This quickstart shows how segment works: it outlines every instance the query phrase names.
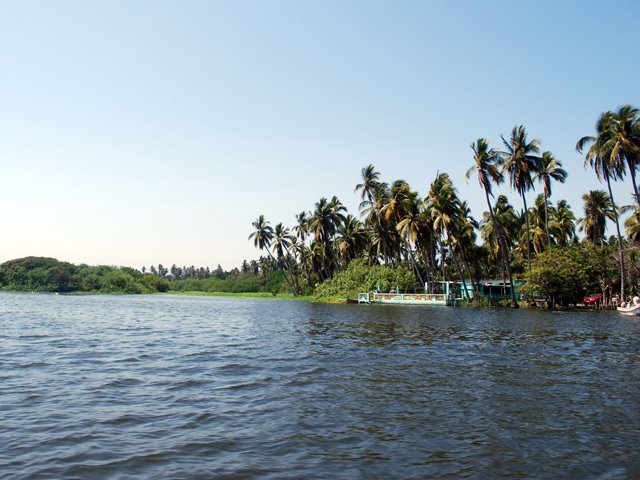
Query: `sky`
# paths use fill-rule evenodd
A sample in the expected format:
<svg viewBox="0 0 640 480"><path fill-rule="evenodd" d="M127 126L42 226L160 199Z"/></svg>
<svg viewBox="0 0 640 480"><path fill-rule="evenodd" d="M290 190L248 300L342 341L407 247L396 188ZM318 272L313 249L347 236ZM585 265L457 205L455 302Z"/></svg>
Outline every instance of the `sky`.
<svg viewBox="0 0 640 480"><path fill-rule="evenodd" d="M335 195L356 215L359 199L354 192L362 168L372 163L387 183L402 178L424 197L438 171L449 173L461 197L468 200L477 219L487 207L475 176L467 185L463 176L472 163L471 143L484 136L497 149L514 126L522 125L562 162L569 175L565 185L554 184L552 201L566 199L580 218L583 193L603 188L575 150L578 138L592 134L599 114L628 103L640 107L640 68L635 47L640 1L501 1L254 1L0 1L0 262L29 255L53 257L75 263L140 266L155 264L235 267L260 255L248 238L257 216L293 227L296 213L312 210L318 199ZM631 204L630 181L614 185L617 204ZM517 209L522 200L504 185L495 191L506 194ZM530 205L541 189L528 195Z"/></svg>

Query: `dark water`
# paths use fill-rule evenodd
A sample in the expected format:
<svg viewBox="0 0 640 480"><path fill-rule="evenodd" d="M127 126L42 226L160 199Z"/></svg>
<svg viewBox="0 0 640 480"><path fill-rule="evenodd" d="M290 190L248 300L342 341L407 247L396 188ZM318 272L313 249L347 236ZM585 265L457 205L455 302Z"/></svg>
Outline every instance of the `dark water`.
<svg viewBox="0 0 640 480"><path fill-rule="evenodd" d="M216 298L21 295L0 293L0 478L461 478L640 478L640 320L619 317L613 312L562 313L435 307L335 306L293 302Z"/></svg>

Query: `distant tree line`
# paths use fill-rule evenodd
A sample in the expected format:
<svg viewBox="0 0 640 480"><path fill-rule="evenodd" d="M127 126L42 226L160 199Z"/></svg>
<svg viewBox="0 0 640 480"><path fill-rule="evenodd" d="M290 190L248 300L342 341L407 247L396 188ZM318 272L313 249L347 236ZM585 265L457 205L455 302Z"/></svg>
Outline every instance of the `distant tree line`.
<svg viewBox="0 0 640 480"><path fill-rule="evenodd" d="M47 257L26 257L8 261L0 265L0 288L13 291L54 292L66 293L75 292L100 293L145 293L164 292L168 290L169 284L168 280L150 274L146 275L130 267L97 266L77 265Z"/></svg>

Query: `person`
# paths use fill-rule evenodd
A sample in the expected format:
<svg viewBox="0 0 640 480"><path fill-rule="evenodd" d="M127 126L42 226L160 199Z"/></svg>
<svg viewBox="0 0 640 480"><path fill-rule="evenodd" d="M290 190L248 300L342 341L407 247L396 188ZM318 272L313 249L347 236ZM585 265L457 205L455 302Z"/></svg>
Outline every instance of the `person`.
<svg viewBox="0 0 640 480"><path fill-rule="evenodd" d="M635 306L639 306L640 304L640 297L638 297L637 295L633 297L633 305Z"/></svg>
<svg viewBox="0 0 640 480"><path fill-rule="evenodd" d="M620 308L626 308L628 304L627 303L627 302L623 300L621 304L620 303Z"/></svg>

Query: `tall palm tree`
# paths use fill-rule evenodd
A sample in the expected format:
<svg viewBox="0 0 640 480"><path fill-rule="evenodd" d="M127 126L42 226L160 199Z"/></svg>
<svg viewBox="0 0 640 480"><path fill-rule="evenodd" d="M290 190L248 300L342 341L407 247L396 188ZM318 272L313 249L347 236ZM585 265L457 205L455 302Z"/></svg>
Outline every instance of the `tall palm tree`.
<svg viewBox="0 0 640 480"><path fill-rule="evenodd" d="M594 243L599 243L603 245L605 236L607 219L614 220L613 205L610 198L605 191L599 190L593 190L581 196L584 202L584 217L578 220L580 227L580 231L584 231L586 237Z"/></svg>
<svg viewBox="0 0 640 480"><path fill-rule="evenodd" d="M445 172L437 175L435 180L431 185L429 193L425 202L427 202L427 208L431 210L433 217L433 229L439 236L441 246L440 250L443 257L442 266L444 269L444 262L445 244L448 246L451 257L463 285L467 285L466 280L457 258L453 243L453 240L457 233L456 228L456 223L460 214L460 202L450 178ZM470 302L470 297L467 288L463 288L466 299Z"/></svg>
<svg viewBox="0 0 640 480"><path fill-rule="evenodd" d="M260 250L266 249L269 256L273 258L270 252L269 248L271 244L271 240L273 239L273 228L269 224L269 222L265 220L264 215L260 215L256 221L252 223L255 230L247 237L254 240L254 246Z"/></svg>
<svg viewBox="0 0 640 480"><path fill-rule="evenodd" d="M637 242L640 241L640 208L636 208L632 210L631 215L625 220L624 224L626 228L626 233L629 239Z"/></svg>
<svg viewBox="0 0 640 480"><path fill-rule="evenodd" d="M561 161L557 160L551 152L545 151L536 163L534 171L534 177L543 185L544 201L544 222L547 239L547 245L551 245L551 240L549 231L548 214L548 200L551 196L551 181L554 180L563 183L566 181L567 173L562 167Z"/></svg>
<svg viewBox="0 0 640 480"><path fill-rule="evenodd" d="M609 151L610 163L619 163L622 170L624 165L628 166L634 192L634 197L638 206L640 207L640 198L636 178L636 171L640 163L640 111L630 105L621 106L616 112L607 112L607 128L608 132L607 136L606 149Z"/></svg>
<svg viewBox="0 0 640 480"><path fill-rule="evenodd" d="M556 205L555 209L555 213L552 218L550 224L551 224L550 228L552 231L557 244L561 246L566 246L576 239L575 230L575 226L576 218L572 211L570 206L566 200L559 200Z"/></svg>
<svg viewBox="0 0 640 480"><path fill-rule="evenodd" d="M611 186L611 180L621 179L624 173L624 164L617 161L612 162L610 139L611 139L611 124L612 112L605 112L598 120L596 124L596 136L586 136L579 139L576 145L576 150L581 154L587 145L591 145L585 154L585 160L584 164L589 166L594 169L597 177L600 181L605 180L607 184L609 196L611 202L616 230L618 243L621 283L621 289L620 298L624 298L626 273L622 240L618 215Z"/></svg>
<svg viewBox="0 0 640 480"><path fill-rule="evenodd" d="M528 269L531 270L531 256L530 231L527 202L525 194L533 188L532 176L534 172L539 157L535 155L540 151L538 139L528 141L526 131L523 125L512 128L511 136L508 142L502 135L501 137L505 150L502 154L503 169L509 176L511 187L520 194L523 201L527 236L527 251Z"/></svg>
<svg viewBox="0 0 640 480"><path fill-rule="evenodd" d="M549 207L548 202L543 194L537 196L533 207L529 208L530 230L530 235L533 247L536 254L540 254L551 244L550 237L547 236L547 215L550 208L553 217L555 214L555 210L552 206Z"/></svg>
<svg viewBox="0 0 640 480"><path fill-rule="evenodd" d="M296 215L296 224L294 227L300 240L304 242L309 232L309 217L307 211L303 211Z"/></svg>
<svg viewBox="0 0 640 480"><path fill-rule="evenodd" d="M474 153L474 163L466 173L465 177L467 182L474 170L477 173L479 184L484 191L489 210L491 221L497 237L503 265L507 274L511 292L511 306L518 309L518 304L516 300L509 258L509 251L506 244L503 230L496 220L490 197L493 197L492 186L494 182L497 186L504 181L504 176L499 168L500 154L492 148L490 148L487 139L481 138L470 146Z"/></svg>
<svg viewBox="0 0 640 480"><path fill-rule="evenodd" d="M371 204L374 198L376 189L380 181L380 173L376 171L374 166L371 164L361 170L362 182L356 185L354 192L361 191L361 198L360 211L361 211Z"/></svg>
<svg viewBox="0 0 640 480"><path fill-rule="evenodd" d="M254 244L260 251L264 249L276 265L282 265L274 256L269 248L276 237L276 235L273 229L265 219L264 215L260 215L256 221L252 223L255 230L247 237L254 240ZM285 271L283 270L284 277L294 294L297 295L297 290L294 285L294 284ZM278 238L278 248L284 249L283 238ZM282 224L278 224L279 228L279 236L282 236Z"/></svg>
<svg viewBox="0 0 640 480"><path fill-rule="evenodd" d="M419 244L421 235L424 228L424 217L421 213L420 208L420 200L415 192L412 192L405 200L402 210L402 216L396 224L396 229L403 241L414 270L422 286L424 286L424 281L419 268L414 252L414 247Z"/></svg>
<svg viewBox="0 0 640 480"><path fill-rule="evenodd" d="M337 247L341 257L345 264L358 257L365 247L368 241L368 234L359 220L351 215L347 215L343 223L338 229Z"/></svg>

